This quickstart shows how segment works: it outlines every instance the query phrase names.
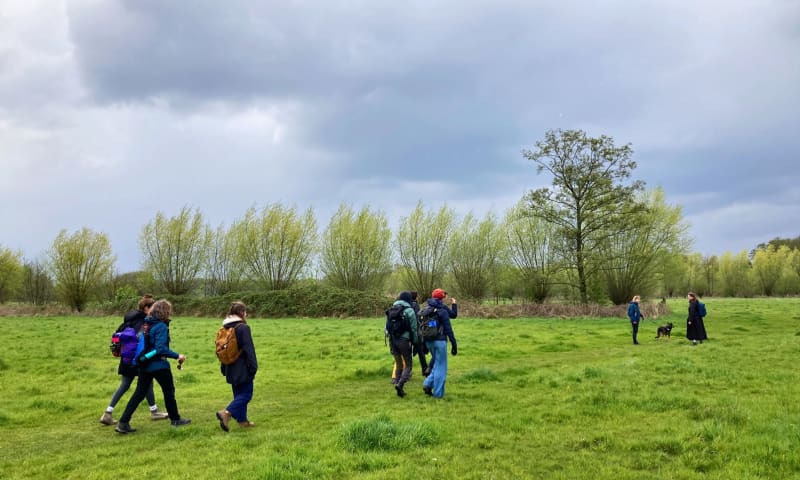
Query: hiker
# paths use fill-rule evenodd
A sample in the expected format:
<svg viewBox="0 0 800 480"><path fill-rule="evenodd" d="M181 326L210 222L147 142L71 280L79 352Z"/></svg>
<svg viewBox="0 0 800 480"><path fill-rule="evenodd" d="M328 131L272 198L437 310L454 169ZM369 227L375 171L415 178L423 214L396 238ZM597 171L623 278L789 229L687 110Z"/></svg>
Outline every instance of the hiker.
<svg viewBox="0 0 800 480"><path fill-rule="evenodd" d="M250 327L246 322L247 314L247 308L244 303L237 301L232 303L228 313L222 324L222 328L229 329L233 328L239 353L237 359L231 364L220 363L221 374L225 376L226 380L232 387L233 399L225 409L216 412L216 416L223 431L228 432L230 418L235 419L242 428L254 427L255 423L248 420L247 407L252 398L254 389L254 378L258 369L258 364Z"/></svg>
<svg viewBox="0 0 800 480"><path fill-rule="evenodd" d="M428 306L420 313L424 320L430 314L438 323L438 332L434 340L426 340L426 345L432 356L431 362L433 366L430 375L426 377L423 383L423 390L425 394L438 398L443 398L445 391L445 385L448 367L447 354L447 339L451 344L451 352L453 356L457 355L457 344L450 320L457 317L457 303L455 298L451 298L451 308L446 307L442 300L447 297L447 293L439 287L432 292L431 297L427 302Z"/></svg>
<svg viewBox="0 0 800 480"><path fill-rule="evenodd" d="M144 322L144 331L147 356L151 359L145 366L140 365L139 377L136 388L126 407L124 412L115 429L119 433L125 434L135 432L129 423L136 409L151 388L154 379L158 382L163 393L165 404L172 426L176 427L189 424L191 420L180 416L175 398L175 388L168 358L178 359L179 365L186 361L186 356L170 349L169 325L172 306L169 301L163 299L155 302Z"/></svg>
<svg viewBox="0 0 800 480"><path fill-rule="evenodd" d="M635 295L631 301L628 306L627 313L631 323L632 329L632 336L634 345L639 345L637 338L638 331L640 320L645 318L641 313L639 305L640 299L640 295Z"/></svg>
<svg viewBox="0 0 800 480"><path fill-rule="evenodd" d="M109 404L99 421L105 425L113 425L117 423L112 416L113 411L116 405L124 393L128 391L133 382L134 378L138 376L139 370L137 366L123 363L123 358L120 358L118 369L118 373L122 378L119 386L113 395ZM138 309L129 311L124 317L123 324L116 330L119 331L127 327L131 327L137 334L140 334L144 320L149 313L154 301L153 296L148 294L143 296L138 303ZM152 384L150 388L146 393L146 397L150 410L151 420L161 420L168 417L167 413L159 411L156 403Z"/></svg>
<svg viewBox="0 0 800 480"><path fill-rule="evenodd" d="M426 377L429 375L431 366L429 366L426 357L428 352L424 342L420 337L419 340L413 347L412 358L414 353L419 357L420 368L422 373ZM420 307L417 301L418 297L418 291L410 291L412 300L411 302L411 306L414 311L416 318L415 328L417 328L419 317Z"/></svg>
<svg viewBox="0 0 800 480"><path fill-rule="evenodd" d="M396 393L400 398L405 396L404 386L410 379L413 367L412 346L419 343L417 332L417 317L411 305L412 299L410 292L402 291L387 313L387 317L385 329L389 334L391 345L390 351L394 358L393 376ZM395 312L399 315L395 318L391 312Z"/></svg>
<svg viewBox="0 0 800 480"><path fill-rule="evenodd" d="M687 298L689 302L688 309L687 325L686 334L687 339L691 340L693 346L707 339L707 335L704 324L703 316L700 310L700 303L695 293L689 291Z"/></svg>

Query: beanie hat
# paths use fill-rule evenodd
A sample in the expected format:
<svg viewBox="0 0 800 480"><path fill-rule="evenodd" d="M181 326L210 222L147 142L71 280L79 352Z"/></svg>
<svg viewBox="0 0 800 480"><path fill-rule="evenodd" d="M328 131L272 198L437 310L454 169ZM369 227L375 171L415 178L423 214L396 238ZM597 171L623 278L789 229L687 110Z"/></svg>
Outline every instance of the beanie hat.
<svg viewBox="0 0 800 480"><path fill-rule="evenodd" d="M402 291L399 295L397 299L400 300L405 301L405 302L410 304L412 302L412 298L411 293L407 291Z"/></svg>
<svg viewBox="0 0 800 480"><path fill-rule="evenodd" d="M433 289L432 295L431 293L432 298L443 299L447 296L447 293L443 290L438 288L434 290Z"/></svg>

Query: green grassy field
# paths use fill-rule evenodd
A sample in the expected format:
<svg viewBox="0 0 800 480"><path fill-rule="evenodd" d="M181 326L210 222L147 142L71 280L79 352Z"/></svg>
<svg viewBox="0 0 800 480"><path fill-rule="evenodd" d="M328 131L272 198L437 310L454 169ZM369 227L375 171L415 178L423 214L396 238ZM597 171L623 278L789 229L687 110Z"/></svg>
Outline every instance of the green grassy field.
<svg viewBox="0 0 800 480"><path fill-rule="evenodd" d="M139 432L124 436L97 422L120 380L106 344L119 318L0 318L0 334L5 346L0 356L0 478L102 479L132 476L150 479L260 478L275 479L330 478L430 478L475 479L497 478L596 479L800 479L800 377L796 364L800 350L800 299L707 299L709 341L694 348L685 340L685 301L672 302L673 316L643 322L639 346L631 345L628 319L535 319L513 320L455 319L454 326L459 343L459 355L451 358L445 400L435 400L423 395L418 364L404 400L397 397L389 381L391 360L383 338L382 320L251 319L260 365L249 415L258 427L222 433L213 414L232 398L211 349L219 320L175 317L171 329L173 348L189 357L182 372L174 369L180 413L193 420L191 426L178 428L148 419L146 404L139 408L131 423ZM654 340L656 327L671 320L675 325L672 340ZM119 417L132 390L125 395L114 413ZM163 408L160 390L156 389L157 402Z"/></svg>

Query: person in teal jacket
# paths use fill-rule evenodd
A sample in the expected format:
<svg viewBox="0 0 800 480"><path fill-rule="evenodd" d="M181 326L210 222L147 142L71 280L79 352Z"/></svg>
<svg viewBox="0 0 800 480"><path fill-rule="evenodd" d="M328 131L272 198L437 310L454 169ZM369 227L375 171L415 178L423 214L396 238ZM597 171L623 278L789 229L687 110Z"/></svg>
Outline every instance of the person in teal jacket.
<svg viewBox="0 0 800 480"><path fill-rule="evenodd" d="M154 353L155 357L143 367L140 364L140 373L135 392L133 393L115 430L119 433L125 434L135 432L129 423L133 414L151 387L154 379L158 382L162 390L166 408L173 427L189 424L192 420L180 417L175 396L175 388L168 358L177 359L180 365L185 361L186 357L170 349L169 323L173 305L166 300L158 300L151 307L150 314L145 320L145 327L150 340L146 342L147 350Z"/></svg>
<svg viewBox="0 0 800 480"><path fill-rule="evenodd" d="M634 345L638 345L639 343L637 339L639 325L640 321L644 318L639 308L640 296L635 295L630 303L629 302L627 313L631 323L632 329L632 336Z"/></svg>
<svg viewBox="0 0 800 480"><path fill-rule="evenodd" d="M412 346L419 343L417 328L417 316L411 305L413 300L409 291L403 291L399 295L397 300L393 303L392 307L399 306L403 307L403 317L408 328L395 334L390 334L391 347L390 351L394 358L394 364L393 381L396 392L399 397L405 397L404 386L411 377L413 363L412 360ZM387 316L387 322L385 328L387 332L393 332L390 324L391 320Z"/></svg>

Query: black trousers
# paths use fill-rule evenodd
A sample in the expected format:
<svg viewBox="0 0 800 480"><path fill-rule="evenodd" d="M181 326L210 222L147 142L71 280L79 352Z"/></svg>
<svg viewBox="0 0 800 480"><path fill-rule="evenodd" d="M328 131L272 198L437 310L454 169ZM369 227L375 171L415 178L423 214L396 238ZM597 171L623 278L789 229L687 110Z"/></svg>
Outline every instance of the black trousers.
<svg viewBox="0 0 800 480"><path fill-rule="evenodd" d="M632 330L632 334L633 342L634 344L638 344L637 336L638 334L639 322L631 322Z"/></svg>
<svg viewBox="0 0 800 480"><path fill-rule="evenodd" d="M161 388L164 397L165 407L169 415L170 420L174 421L181 419L178 409L177 403L175 397L175 389L173 377L171 373L171 369L167 368L151 372L141 371L138 378L136 389L129 401L122 416L119 421L122 423L129 423L133 414L141 402L146 396L152 385L154 379L157 381Z"/></svg>

